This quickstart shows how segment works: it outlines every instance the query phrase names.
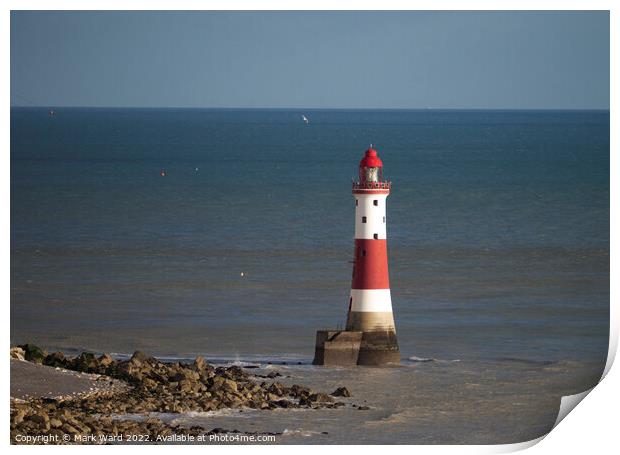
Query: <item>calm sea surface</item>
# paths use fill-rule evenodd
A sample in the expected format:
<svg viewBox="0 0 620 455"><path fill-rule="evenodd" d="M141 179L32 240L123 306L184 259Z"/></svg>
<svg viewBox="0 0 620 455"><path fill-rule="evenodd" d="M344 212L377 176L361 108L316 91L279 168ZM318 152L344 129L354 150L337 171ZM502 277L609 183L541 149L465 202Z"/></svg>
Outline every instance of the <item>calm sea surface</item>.
<svg viewBox="0 0 620 455"><path fill-rule="evenodd" d="M59 109L51 117L46 109L22 108L11 111L11 343L34 342L50 349L129 353L138 348L158 356L187 358L200 354L219 362L290 363L280 368L299 382L327 387L346 384L360 400L374 401L369 412L351 411L350 427L321 436L322 428L343 416L329 413L269 414L269 418L240 420L230 415L186 416L190 421L201 420L273 431L288 430L282 442L375 442L515 442L535 437L550 429L562 394L576 393L594 385L606 360L609 324L609 112L215 110ZM311 366L316 329L345 323L353 253L354 207L350 184L365 149L371 143L380 151L386 177L394 183L388 202L388 241L392 298L404 367L387 369L330 370Z"/></svg>

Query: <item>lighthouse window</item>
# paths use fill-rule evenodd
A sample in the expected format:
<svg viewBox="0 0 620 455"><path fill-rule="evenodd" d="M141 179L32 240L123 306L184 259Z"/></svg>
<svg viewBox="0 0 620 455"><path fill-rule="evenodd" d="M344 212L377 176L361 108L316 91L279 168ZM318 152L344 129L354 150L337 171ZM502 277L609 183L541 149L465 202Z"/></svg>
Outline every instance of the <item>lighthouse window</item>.
<svg viewBox="0 0 620 455"><path fill-rule="evenodd" d="M383 223L387 222L386 221L386 217L384 215L383 217Z"/></svg>
<svg viewBox="0 0 620 455"><path fill-rule="evenodd" d="M367 218L368 217L364 216L362 218L362 223L367 223Z"/></svg>
<svg viewBox="0 0 620 455"><path fill-rule="evenodd" d="M366 250L362 250L362 256L365 257L366 255Z"/></svg>
<svg viewBox="0 0 620 455"><path fill-rule="evenodd" d="M364 176L366 181L369 182L377 182L378 180L379 167L375 167L367 168L365 166L364 171Z"/></svg>
<svg viewBox="0 0 620 455"><path fill-rule="evenodd" d="M373 200L373 204L374 206L378 206L378 200Z"/></svg>
<svg viewBox="0 0 620 455"><path fill-rule="evenodd" d="M358 206L358 199L355 200L355 205Z"/></svg>
<svg viewBox="0 0 620 455"><path fill-rule="evenodd" d="M373 235L374 239L378 239L378 234L376 233Z"/></svg>

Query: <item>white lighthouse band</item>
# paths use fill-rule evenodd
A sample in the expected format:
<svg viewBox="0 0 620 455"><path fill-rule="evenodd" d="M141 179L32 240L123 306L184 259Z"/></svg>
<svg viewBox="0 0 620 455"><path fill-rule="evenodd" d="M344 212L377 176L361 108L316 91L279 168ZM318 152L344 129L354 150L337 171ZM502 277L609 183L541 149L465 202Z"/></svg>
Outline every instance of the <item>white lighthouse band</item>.
<svg viewBox="0 0 620 455"><path fill-rule="evenodd" d="M378 194L368 193L366 194L355 194L356 207L355 214L355 239L387 239L386 228L386 201L388 194Z"/></svg>
<svg viewBox="0 0 620 455"><path fill-rule="evenodd" d="M390 289L351 289L350 293L351 303L351 312L387 312L392 313L392 306Z"/></svg>

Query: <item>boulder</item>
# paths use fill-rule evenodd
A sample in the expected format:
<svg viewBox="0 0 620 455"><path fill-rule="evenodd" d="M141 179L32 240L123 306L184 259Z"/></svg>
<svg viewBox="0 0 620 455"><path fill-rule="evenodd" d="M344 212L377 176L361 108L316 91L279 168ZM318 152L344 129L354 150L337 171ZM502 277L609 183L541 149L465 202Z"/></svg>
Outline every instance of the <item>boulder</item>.
<svg viewBox="0 0 620 455"><path fill-rule="evenodd" d="M81 433L80 432L80 430L79 430L70 424L65 422L61 428L64 433L67 434L73 435Z"/></svg>
<svg viewBox="0 0 620 455"><path fill-rule="evenodd" d="M208 369L210 365L207 362L202 356L198 356L195 360L193 365L196 370L199 371L204 371Z"/></svg>
<svg viewBox="0 0 620 455"><path fill-rule="evenodd" d="M144 378L142 382L142 386L146 389L150 391L154 391L157 388L158 384L156 381L148 378Z"/></svg>
<svg viewBox="0 0 620 455"><path fill-rule="evenodd" d="M131 361L135 363L150 363L152 359L153 358L149 356L145 353L141 351L135 351L132 356L130 360Z"/></svg>
<svg viewBox="0 0 620 455"><path fill-rule="evenodd" d="M18 347L12 347L10 350L10 357L14 359L21 360L25 360L25 352L22 348Z"/></svg>
<svg viewBox="0 0 620 455"><path fill-rule="evenodd" d="M293 403L290 401L285 399L281 399L279 400L274 402L275 405L281 408L288 408L295 407L294 403Z"/></svg>
<svg viewBox="0 0 620 455"><path fill-rule="evenodd" d="M178 382L178 390L183 393L187 393L192 392L193 388L193 383L188 380L184 379Z"/></svg>
<svg viewBox="0 0 620 455"><path fill-rule="evenodd" d="M240 367L236 365L233 365L227 369L227 373L233 378L236 379L240 379L244 378L248 376L248 373L246 372Z"/></svg>
<svg viewBox="0 0 620 455"><path fill-rule="evenodd" d="M113 364L115 361L109 354L105 353L99 357L98 360L99 364L103 367L106 368Z"/></svg>
<svg viewBox="0 0 620 455"><path fill-rule="evenodd" d="M275 382L269 386L267 390L268 392L278 396L281 396L285 394L286 390L286 389L282 384L278 382Z"/></svg>
<svg viewBox="0 0 620 455"><path fill-rule="evenodd" d="M51 429L50 428L50 420L46 413L40 412L42 413L36 413L31 415L27 417L27 419L37 424L40 428L44 428L47 430Z"/></svg>
<svg viewBox="0 0 620 455"><path fill-rule="evenodd" d="M97 372L99 365L98 361L93 353L89 352L83 352L72 361L73 369L77 370L82 372L93 373Z"/></svg>
<svg viewBox="0 0 620 455"><path fill-rule="evenodd" d="M192 381L198 381L200 378L200 374L195 371L188 369L184 369L169 377L169 380L173 382L177 382L185 380Z"/></svg>
<svg viewBox="0 0 620 455"><path fill-rule="evenodd" d="M233 380L220 376L215 376L213 379L213 384L212 386L214 390L218 390L218 389L222 390L226 392L236 392L238 391L237 387L237 383Z"/></svg>
<svg viewBox="0 0 620 455"><path fill-rule="evenodd" d="M116 373L115 373L118 378L126 380L132 382L138 382L142 381L144 376L141 371L141 366L137 365L130 361L125 361L123 362L119 362L116 368Z"/></svg>
<svg viewBox="0 0 620 455"><path fill-rule="evenodd" d="M294 397L299 398L303 396L307 396L311 394L311 389L308 387L303 386L296 384L295 384L290 387L289 391L290 395Z"/></svg>
<svg viewBox="0 0 620 455"><path fill-rule="evenodd" d="M332 396L339 397L351 397L351 394L349 390L345 387L338 387L335 391L331 393Z"/></svg>
<svg viewBox="0 0 620 455"><path fill-rule="evenodd" d="M26 414L24 410L21 409L17 411L13 417L12 415L12 422L17 425L21 424L23 421Z"/></svg>
<svg viewBox="0 0 620 455"><path fill-rule="evenodd" d="M55 352L48 355L44 358L43 363L45 365L54 367L65 368L67 364L67 360L62 352Z"/></svg>
<svg viewBox="0 0 620 455"><path fill-rule="evenodd" d="M332 402L334 401L332 397L324 393L318 392L319 393L315 393L311 394L308 398L308 401L316 403L321 403Z"/></svg>
<svg viewBox="0 0 620 455"><path fill-rule="evenodd" d="M50 420L50 426L53 428L59 428L62 426L62 422L59 419L53 418L51 419Z"/></svg>
<svg viewBox="0 0 620 455"><path fill-rule="evenodd" d="M20 348L24 351L24 358L29 361L37 363L42 363L43 359L46 357L46 353L42 349L35 345L31 344L26 344L18 346Z"/></svg>

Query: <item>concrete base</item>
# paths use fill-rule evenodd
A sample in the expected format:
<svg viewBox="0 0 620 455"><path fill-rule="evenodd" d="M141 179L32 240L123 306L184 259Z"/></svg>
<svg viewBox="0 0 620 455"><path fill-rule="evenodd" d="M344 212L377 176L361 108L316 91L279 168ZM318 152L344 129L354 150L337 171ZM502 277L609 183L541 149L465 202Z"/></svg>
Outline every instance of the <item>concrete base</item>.
<svg viewBox="0 0 620 455"><path fill-rule="evenodd" d="M352 366L357 365L358 358L362 337L362 332L350 331L341 331L319 330L316 335L315 356L313 363L314 365L337 366Z"/></svg>
<svg viewBox="0 0 620 455"><path fill-rule="evenodd" d="M316 335L315 356L312 364L319 365L332 366L381 365L400 362L400 354L394 330L371 332L327 330L319 330Z"/></svg>
<svg viewBox="0 0 620 455"><path fill-rule="evenodd" d="M387 330L383 331L365 331L363 334L357 365L382 365L391 363L396 364L400 364L400 353L396 335L394 330Z"/></svg>

